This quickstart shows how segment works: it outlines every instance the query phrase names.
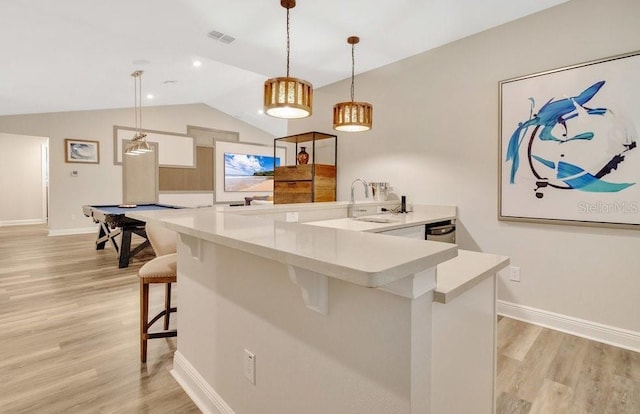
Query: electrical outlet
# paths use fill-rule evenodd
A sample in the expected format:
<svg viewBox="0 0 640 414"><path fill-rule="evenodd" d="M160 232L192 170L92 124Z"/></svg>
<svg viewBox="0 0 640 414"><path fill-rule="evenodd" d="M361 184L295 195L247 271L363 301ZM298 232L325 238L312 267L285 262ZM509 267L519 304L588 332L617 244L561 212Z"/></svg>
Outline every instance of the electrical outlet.
<svg viewBox="0 0 640 414"><path fill-rule="evenodd" d="M287 212L286 215L286 222L298 222L299 220L299 216L298 212Z"/></svg>
<svg viewBox="0 0 640 414"><path fill-rule="evenodd" d="M511 266L509 268L509 279L512 281L516 282L520 282L520 267L512 266Z"/></svg>
<svg viewBox="0 0 640 414"><path fill-rule="evenodd" d="M244 375L251 383L255 385L256 381L255 372L255 361L256 357L254 353L244 348Z"/></svg>

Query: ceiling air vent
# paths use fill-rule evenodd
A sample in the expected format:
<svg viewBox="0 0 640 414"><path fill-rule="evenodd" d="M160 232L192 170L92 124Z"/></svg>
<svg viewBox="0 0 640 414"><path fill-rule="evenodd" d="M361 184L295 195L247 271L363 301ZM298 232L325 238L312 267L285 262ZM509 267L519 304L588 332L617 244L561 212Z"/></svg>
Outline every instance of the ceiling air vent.
<svg viewBox="0 0 640 414"><path fill-rule="evenodd" d="M223 43L228 44L232 43L235 39L234 37L227 35L224 34L220 32L213 30L208 33L208 37L214 39Z"/></svg>

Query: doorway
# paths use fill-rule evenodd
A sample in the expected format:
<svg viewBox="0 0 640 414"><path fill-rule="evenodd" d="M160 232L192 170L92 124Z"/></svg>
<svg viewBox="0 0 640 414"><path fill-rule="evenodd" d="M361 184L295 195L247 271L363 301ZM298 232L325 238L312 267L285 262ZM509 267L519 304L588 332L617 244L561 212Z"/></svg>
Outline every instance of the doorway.
<svg viewBox="0 0 640 414"><path fill-rule="evenodd" d="M49 188L49 137L44 137L0 133L0 191L2 198L0 205L0 226L38 224L46 224L48 220Z"/></svg>

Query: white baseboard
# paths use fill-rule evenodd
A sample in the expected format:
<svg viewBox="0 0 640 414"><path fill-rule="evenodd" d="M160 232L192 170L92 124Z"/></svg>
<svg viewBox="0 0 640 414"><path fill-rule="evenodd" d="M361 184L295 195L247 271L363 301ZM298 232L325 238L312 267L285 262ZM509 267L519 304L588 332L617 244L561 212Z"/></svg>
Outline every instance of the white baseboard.
<svg viewBox="0 0 640 414"><path fill-rule="evenodd" d="M563 332L607 344L637 352L640 352L640 332L628 330L568 316L509 302L499 300L497 304L497 313L504 316Z"/></svg>
<svg viewBox="0 0 640 414"><path fill-rule="evenodd" d="M45 224L47 223L47 219L25 219L21 220L10 220L0 221L0 227L7 226L33 225L38 224Z"/></svg>
<svg viewBox="0 0 640 414"><path fill-rule="evenodd" d="M78 228L62 229L49 229L48 236L58 236L73 235L82 234L95 233L97 229L96 225L91 227Z"/></svg>
<svg viewBox="0 0 640 414"><path fill-rule="evenodd" d="M178 383L201 411L205 414L235 414L235 413L188 361L179 351L174 352L173 368L171 373Z"/></svg>

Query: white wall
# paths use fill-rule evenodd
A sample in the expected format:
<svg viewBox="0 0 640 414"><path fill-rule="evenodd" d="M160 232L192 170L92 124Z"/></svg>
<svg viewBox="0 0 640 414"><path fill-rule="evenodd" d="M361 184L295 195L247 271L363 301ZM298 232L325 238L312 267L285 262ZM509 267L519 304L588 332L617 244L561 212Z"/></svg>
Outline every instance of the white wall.
<svg viewBox="0 0 640 414"><path fill-rule="evenodd" d="M44 171L45 167L42 162L42 147L46 146L48 139L44 137L4 134L0 133L0 200L0 225L42 223L46 222L46 194L44 190Z"/></svg>
<svg viewBox="0 0 640 414"><path fill-rule="evenodd" d="M81 231L93 226L92 222L82 214L82 204L118 204L122 202L122 167L113 164L113 125L132 126L134 116L132 108L119 109L7 116L0 117L0 132L6 133L45 136L50 137L50 196L49 229L52 234ZM273 136L203 104L182 105L144 108L144 128L169 132L186 133L186 126L191 125L239 132L241 141L273 145ZM64 138L100 140L100 164L69 164L64 162ZM73 170L78 171L78 177L70 176Z"/></svg>
<svg viewBox="0 0 640 414"><path fill-rule="evenodd" d="M389 181L399 192L420 203L453 204L459 207L459 245L464 248L508 255L522 270L522 281L518 283L500 280L499 299L616 327L640 332L640 236L638 231L506 222L497 221L498 175L498 82L505 79L606 57L640 49L640 3L636 0L575 0L542 12L361 75L356 78L356 99L371 102L374 107L374 126L371 132L352 134L340 133L338 140L338 199L347 200L351 181L358 177L379 181ZM331 132L331 107L348 96L349 80L315 90L314 117L289 122L289 133L313 130Z"/></svg>

